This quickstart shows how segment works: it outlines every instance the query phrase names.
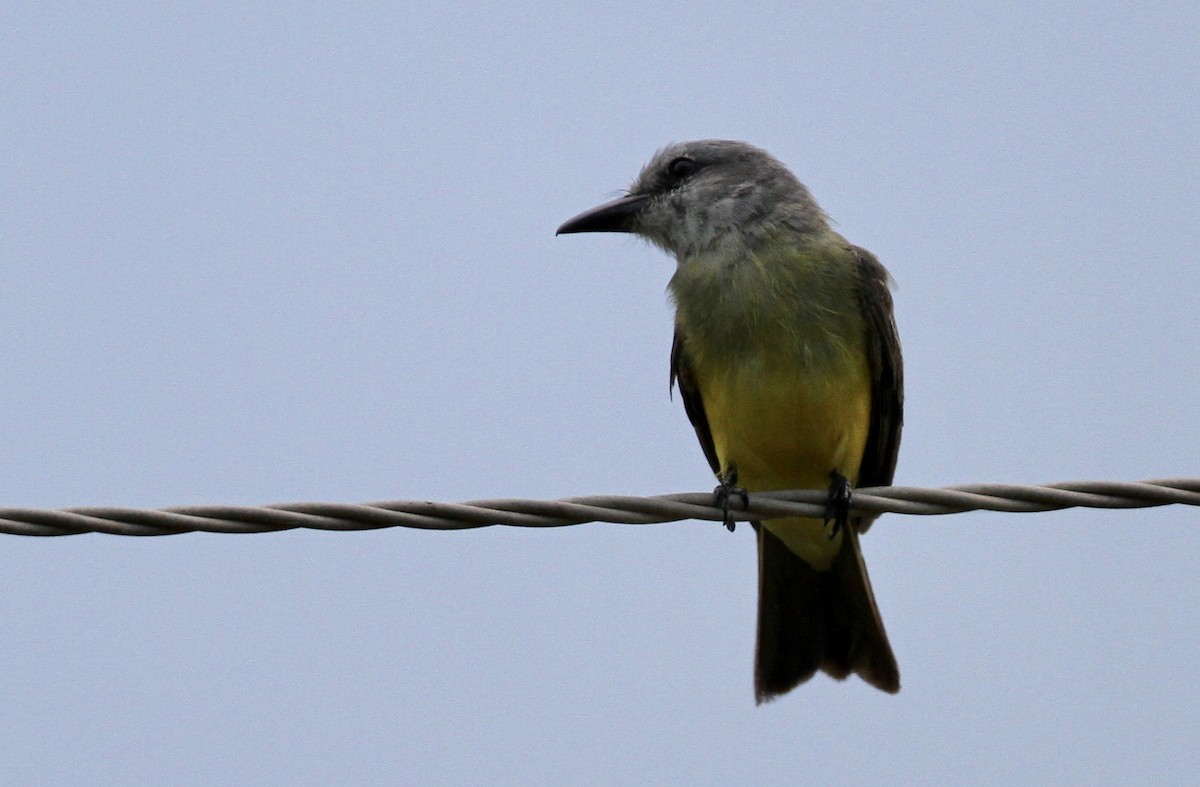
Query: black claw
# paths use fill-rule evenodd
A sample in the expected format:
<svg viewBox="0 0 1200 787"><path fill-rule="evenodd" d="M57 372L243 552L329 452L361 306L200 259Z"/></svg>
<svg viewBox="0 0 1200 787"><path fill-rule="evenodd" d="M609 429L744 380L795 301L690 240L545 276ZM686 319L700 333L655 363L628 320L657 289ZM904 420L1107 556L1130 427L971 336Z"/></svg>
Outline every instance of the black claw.
<svg viewBox="0 0 1200 787"><path fill-rule="evenodd" d="M733 498L740 498L743 510L748 507L749 503L747 490L730 482L723 482L714 489L714 505L722 509L724 516L724 525L730 533L735 531L736 523L731 511L730 503Z"/></svg>
<svg viewBox="0 0 1200 787"><path fill-rule="evenodd" d="M835 470L830 473L831 483L828 494L824 523L828 525L831 520L834 524L829 535L830 540L834 539L843 527L848 525L852 496L852 487L848 479Z"/></svg>

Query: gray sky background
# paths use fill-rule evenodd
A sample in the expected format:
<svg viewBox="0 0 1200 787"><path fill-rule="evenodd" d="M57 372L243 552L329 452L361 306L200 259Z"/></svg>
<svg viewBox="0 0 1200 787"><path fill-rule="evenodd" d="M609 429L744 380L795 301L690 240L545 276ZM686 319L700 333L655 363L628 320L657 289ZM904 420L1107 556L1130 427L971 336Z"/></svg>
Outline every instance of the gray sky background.
<svg viewBox="0 0 1200 787"><path fill-rule="evenodd" d="M713 483L679 401L667 398L671 259L627 236L553 237L559 222L619 192L663 143L706 136L751 140L790 164L850 239L874 251L893 273L907 376L907 417L897 482L916 485L1198 476L1200 346L1200 7L1194 2L683 5L662 3L450 4L8 4L0 18L0 504L34 507L529 497L708 490ZM1200 584L1200 512L1176 509L883 519L863 543L905 685L898 697L821 677L768 707L754 707L751 684L756 573L752 533L708 523L435 533L413 531L0 539L0 782L15 784L756 783L1188 781L1200 767Z"/></svg>

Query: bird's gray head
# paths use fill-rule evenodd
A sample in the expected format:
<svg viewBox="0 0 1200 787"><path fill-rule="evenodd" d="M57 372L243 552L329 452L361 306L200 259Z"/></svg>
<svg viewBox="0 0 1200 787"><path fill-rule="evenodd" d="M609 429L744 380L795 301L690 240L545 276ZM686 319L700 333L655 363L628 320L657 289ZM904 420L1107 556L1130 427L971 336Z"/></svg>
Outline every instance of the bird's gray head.
<svg viewBox="0 0 1200 787"><path fill-rule="evenodd" d="M826 217L805 188L783 164L763 150L742 142L723 140L705 140L673 144L659 151L645 166L625 196L586 212L562 224L557 233L612 231L637 233L680 258L730 247L752 246L780 231L804 234L819 232L828 227Z"/></svg>

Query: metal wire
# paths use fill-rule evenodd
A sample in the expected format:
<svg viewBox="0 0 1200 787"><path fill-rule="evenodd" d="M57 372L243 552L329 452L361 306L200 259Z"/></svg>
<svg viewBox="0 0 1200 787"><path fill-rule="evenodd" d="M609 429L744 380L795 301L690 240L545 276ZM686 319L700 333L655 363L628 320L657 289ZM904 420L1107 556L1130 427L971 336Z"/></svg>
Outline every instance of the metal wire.
<svg viewBox="0 0 1200 787"><path fill-rule="evenodd" d="M133 536L157 536L199 531L221 533L261 533L301 528L342 531L402 527L437 530L456 530L498 525L526 527L554 527L596 522L650 524L693 519L721 521L725 513L713 504L712 493L683 493L648 497L622 496L593 496L551 500L505 499L452 503L420 501L388 501L366 504L292 503L255 507L218 505L177 507L154 510L100 507L58 509L0 508L0 533L31 536L61 536L91 532ZM854 492L852 514L894 513L916 515L952 514L978 510L1009 512L1036 512L1078 507L1101 508L1136 508L1180 504L1200 506L1200 479L1175 478L1138 482L1081 481L1035 486L1003 484L974 484L941 488L889 487L863 488ZM824 517L826 492L818 490L752 493L744 511L735 497L736 520L745 521L784 516Z"/></svg>

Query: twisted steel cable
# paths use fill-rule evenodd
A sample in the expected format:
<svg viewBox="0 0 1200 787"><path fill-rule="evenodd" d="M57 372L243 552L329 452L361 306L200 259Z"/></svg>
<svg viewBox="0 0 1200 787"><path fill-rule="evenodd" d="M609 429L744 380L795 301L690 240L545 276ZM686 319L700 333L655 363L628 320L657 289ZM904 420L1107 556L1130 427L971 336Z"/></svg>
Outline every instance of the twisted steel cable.
<svg viewBox="0 0 1200 787"><path fill-rule="evenodd" d="M199 531L219 533L261 533L301 528L342 531L402 527L438 530L456 530L498 525L526 527L556 527L594 522L651 524L693 519L721 521L725 513L713 504L712 493L681 493L647 497L602 495L553 500L503 499L450 503L419 501L387 501L364 504L301 502L256 507L220 505L188 506L149 510L109 507L90 507L59 509L0 508L0 533L33 536L61 536L91 532L133 536L157 536ZM1200 479L1178 478L1135 482L1080 481L1034 486L1008 484L974 484L937 488L889 486L855 490L852 507L853 514L895 513L914 515L939 515L981 510L1007 512L1039 512L1077 507L1100 508L1137 508L1179 504L1200 506ZM826 493L820 489L753 493L746 508L735 513L738 522L784 516L824 517Z"/></svg>

